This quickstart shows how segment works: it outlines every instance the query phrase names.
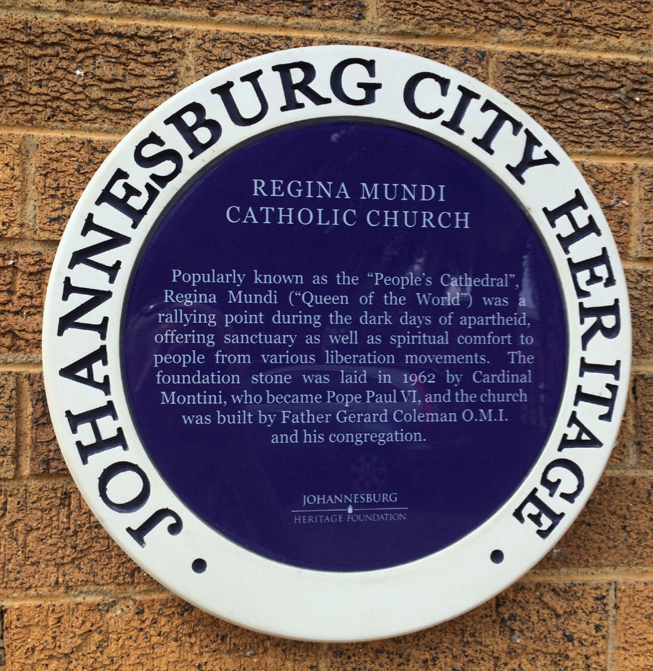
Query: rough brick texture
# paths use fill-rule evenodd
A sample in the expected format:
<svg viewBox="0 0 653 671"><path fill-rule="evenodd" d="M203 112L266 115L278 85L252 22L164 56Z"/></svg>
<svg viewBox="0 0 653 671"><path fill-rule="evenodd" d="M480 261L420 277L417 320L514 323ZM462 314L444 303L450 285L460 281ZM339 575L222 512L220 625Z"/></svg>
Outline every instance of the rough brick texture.
<svg viewBox="0 0 653 671"><path fill-rule="evenodd" d="M0 353L8 352L20 354L40 353L43 304L49 272L54 256L51 252L8 252L0 254Z"/></svg>
<svg viewBox="0 0 653 671"><path fill-rule="evenodd" d="M21 232L21 195L20 191L22 174L20 137L11 135L0 136L0 236L9 237L15 237Z"/></svg>
<svg viewBox="0 0 653 671"><path fill-rule="evenodd" d="M94 173L115 145L114 141L59 137L41 137L38 142L38 146L35 156L35 188L37 195L37 210L34 237L38 239L51 240L58 240L77 201Z"/></svg>
<svg viewBox="0 0 653 671"><path fill-rule="evenodd" d="M625 411L624 416L609 462L608 466L626 466L631 458L629 450L629 444L632 440L631 422L632 404L628 403Z"/></svg>
<svg viewBox="0 0 653 671"><path fill-rule="evenodd" d="M318 18L322 20L359 21L364 17L366 4L361 0L343 0L337 2L333 0L316 0L308 3L303 0L274 0L270 2L262 3L255 0L181 0L132 0L131 4L138 7L174 9L180 12L192 11L194 14L199 13L214 17L226 15L241 14L252 16L282 18ZM116 4L120 4L120 0L108 0Z"/></svg>
<svg viewBox="0 0 653 671"><path fill-rule="evenodd" d="M649 372L640 372L636 374L635 381L634 392L636 400L636 424L638 428L638 438L637 445L640 463L648 467L653 464L653 373Z"/></svg>
<svg viewBox="0 0 653 671"><path fill-rule="evenodd" d="M651 17L646 4L635 0L601 0L591 5L591 12L584 3L571 3L564 0L546 0L534 4L511 0L465 0L453 3L442 0L378 0L378 12L385 25L401 30L409 26L413 30L423 31L428 30L440 34L466 34L491 33L505 39L535 39L552 38L556 41L567 40L581 41L590 38L598 38L643 44L650 36Z"/></svg>
<svg viewBox="0 0 653 671"><path fill-rule="evenodd" d="M492 668L505 649L507 632L501 631L496 602L490 602L461 617L429 630L406 636L383 641L330 646L328 668L337 671L370 668L388 670L400 668L408 670L419 669L480 668Z"/></svg>
<svg viewBox="0 0 653 671"><path fill-rule="evenodd" d="M189 669L231 671L313 671L317 669L317 645L280 639L249 632L214 618L177 599L132 599L95 603L77 603L33 604L10 607L5 615L7 666L14 671L33 671L38 668L53 671L86 671L111 669L115 671L156 671L160 669Z"/></svg>
<svg viewBox="0 0 653 671"><path fill-rule="evenodd" d="M112 129L129 127L179 89L179 68L182 55L180 34L172 29L90 22L69 22L40 19L13 19L3 15L0 31L0 122L17 124L64 125Z"/></svg>
<svg viewBox="0 0 653 671"><path fill-rule="evenodd" d="M601 670L606 668L608 593L606 584L568 585L535 583L519 585L508 590L493 601L461 617L434 628L405 637L370 643L331 646L329 652L329 669L336 671L373 668L386 670L403 669L407 671L466 669L536 669L540 671L579 670Z"/></svg>
<svg viewBox="0 0 653 671"><path fill-rule="evenodd" d="M651 297L653 290L653 270L648 267L629 268L626 272L626 276L631 304L633 336L633 357L645 359L653 357L653 313L651 309Z"/></svg>
<svg viewBox="0 0 653 671"><path fill-rule="evenodd" d="M3 560L1 593L16 595L26 590L71 588L75 586L132 585L154 584L153 580L132 562L109 537L82 500L78 490L72 483L40 482L27 485L8 485L0 490L0 542Z"/></svg>
<svg viewBox="0 0 653 671"><path fill-rule="evenodd" d="M604 154L623 153L635 156L650 153L653 148L653 97L649 94L653 73L653 63L626 60L590 58L521 52L505 52L496 56L494 86L542 124L568 152Z"/></svg>
<svg viewBox="0 0 653 671"><path fill-rule="evenodd" d="M79 13L84 10L90 14L100 11L110 16L118 12L124 15L164 21L173 20L207 20L259 24L289 22L314 25L316 21L328 23L329 27L340 28L349 23L353 26L364 19L367 5L363 0L271 0L68 0L0 0L0 7L11 7Z"/></svg>
<svg viewBox="0 0 653 671"><path fill-rule="evenodd" d="M641 165L639 168L639 205L640 227L637 243L637 256L648 258L653 257L653 166L649 165Z"/></svg>
<svg viewBox="0 0 653 671"><path fill-rule="evenodd" d="M594 193L610 226L618 248L621 255L625 258L629 255L631 242L631 229L630 225L632 216L633 188L632 165L621 163L596 163L584 161L579 164L580 170Z"/></svg>
<svg viewBox="0 0 653 671"><path fill-rule="evenodd" d="M8 609L5 618L8 666L15 671L39 668L75 670L101 669L109 666L117 671L146 671L164 668L180 668L288 671L317 669L317 645L288 641L247 632L215 619L175 599L143 599L95 604L91 603L16 606ZM362 644L329 646L327 668L340 671L362 668L419 670L423 669L494 668L503 659L507 669L537 668L541 671L604 669L607 649L607 586L599 584L529 584L513 588L491 603L440 627L401 638Z"/></svg>
<svg viewBox="0 0 653 671"><path fill-rule="evenodd" d="M0 671L166 671L174 669L209 671L424 671L638 671L651 668L653 656L653 547L651 526L653 495L653 126L653 0L598 0L590 5L566 0L460 0L175 0L0 0ZM535 117L573 156L601 204L626 265L633 317L635 366L628 409L608 470L583 513L554 550L519 583L477 609L432 629L391 640L345 645L300 643L256 634L214 618L173 597L133 563L107 535L81 499L60 454L48 413L39 361L43 298L56 244L79 195L116 140L154 108L192 80L252 56L299 46L338 43L371 45L401 50L443 62L497 88Z"/></svg>
<svg viewBox="0 0 653 671"><path fill-rule="evenodd" d="M197 80L215 71L249 58L282 49L290 49L314 44L313 38L274 35L269 34L235 33L220 31L200 31L193 36L194 46L194 72Z"/></svg>
<svg viewBox="0 0 653 671"><path fill-rule="evenodd" d="M653 657L653 583L650 579L645 581L624 581L617 586L617 599L619 606L617 613L616 634L617 638L616 655L617 666L620 671L638 671L651 668L651 661Z"/></svg>
<svg viewBox="0 0 653 671"><path fill-rule="evenodd" d="M28 452L28 465L29 473L39 475L45 474L68 473L67 468L58 446L47 407L47 401L43 381L42 373L31 373L26 376L29 396L29 428L28 441L25 447Z"/></svg>
<svg viewBox="0 0 653 671"><path fill-rule="evenodd" d="M650 541L651 535L651 516L650 507L653 494L653 479L649 477L613 476L602 479L584 510L553 552L538 565L537 570L547 569L629 569L653 569L653 545Z"/></svg>
<svg viewBox="0 0 653 671"><path fill-rule="evenodd" d="M0 374L0 478L9 478L14 475L17 461L16 427L17 421L17 376L13 373L5 372Z"/></svg>
<svg viewBox="0 0 653 671"><path fill-rule="evenodd" d="M239 34L210 31L204 31L196 34L194 47L195 57L195 75L197 79L239 61L276 50L335 43L355 44L401 50L441 62L465 72L483 81L488 78L488 55L485 50L466 47L443 47L418 43L384 42L372 40L338 39L286 36L266 34Z"/></svg>
<svg viewBox="0 0 653 671"><path fill-rule="evenodd" d="M6 660L4 640L4 622L3 618L0 618L0 668L5 667L6 665Z"/></svg>
<svg viewBox="0 0 653 671"><path fill-rule="evenodd" d="M418 43L384 42L368 40L332 40L332 43L342 43L355 44L392 49L409 53L429 59L437 61L461 71L484 82L488 80L489 56L486 50L472 47L444 47L430 44Z"/></svg>

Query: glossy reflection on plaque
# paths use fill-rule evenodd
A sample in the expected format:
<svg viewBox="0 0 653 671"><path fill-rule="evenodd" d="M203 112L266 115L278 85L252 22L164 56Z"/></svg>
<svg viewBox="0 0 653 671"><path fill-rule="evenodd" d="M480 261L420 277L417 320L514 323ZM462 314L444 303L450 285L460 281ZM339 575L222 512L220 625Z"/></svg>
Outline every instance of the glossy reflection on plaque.
<svg viewBox="0 0 653 671"><path fill-rule="evenodd" d="M567 340L564 310L555 271L529 219L504 188L473 161L431 138L392 126L345 121L297 127L265 136L227 155L190 184L159 222L134 271L123 321L123 371L134 420L153 462L174 491L200 517L231 540L263 556L296 566L327 571L365 571L400 565L444 549L485 522L518 487L543 449L559 407L566 372Z"/></svg>

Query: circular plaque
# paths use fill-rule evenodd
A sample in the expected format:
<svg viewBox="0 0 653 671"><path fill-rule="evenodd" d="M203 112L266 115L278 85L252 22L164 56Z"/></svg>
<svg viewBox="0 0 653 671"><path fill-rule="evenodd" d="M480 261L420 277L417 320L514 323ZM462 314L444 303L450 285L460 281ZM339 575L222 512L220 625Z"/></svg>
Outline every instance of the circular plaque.
<svg viewBox="0 0 653 671"><path fill-rule="evenodd" d="M201 80L162 105L132 131L104 163L82 196L61 242L48 292L44 328L44 363L50 411L67 463L91 508L124 550L163 584L201 608L250 628L288 637L335 641L371 639L405 633L448 619L483 602L517 579L552 547L581 510L609 457L625 404L630 362L630 325L623 273L611 234L594 197L566 154L531 118L489 87L443 65L401 53L365 47L334 46L289 50L243 62Z"/></svg>

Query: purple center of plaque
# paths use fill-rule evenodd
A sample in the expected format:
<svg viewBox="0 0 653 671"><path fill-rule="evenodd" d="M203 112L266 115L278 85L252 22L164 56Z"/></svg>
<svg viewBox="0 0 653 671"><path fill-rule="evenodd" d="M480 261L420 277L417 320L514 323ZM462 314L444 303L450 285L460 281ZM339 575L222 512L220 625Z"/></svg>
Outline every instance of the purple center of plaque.
<svg viewBox="0 0 653 671"><path fill-rule="evenodd" d="M531 222L509 193L478 165L446 145L416 133L386 125L345 121L295 127L259 138L214 163L186 187L155 228L134 270L125 310L122 335L124 377L134 420L150 457L173 491L203 520L232 541L260 555L295 566L326 571L366 571L400 565L440 551L476 529L507 501L533 466L545 444L558 411L566 373L567 341L565 314L554 268Z"/></svg>

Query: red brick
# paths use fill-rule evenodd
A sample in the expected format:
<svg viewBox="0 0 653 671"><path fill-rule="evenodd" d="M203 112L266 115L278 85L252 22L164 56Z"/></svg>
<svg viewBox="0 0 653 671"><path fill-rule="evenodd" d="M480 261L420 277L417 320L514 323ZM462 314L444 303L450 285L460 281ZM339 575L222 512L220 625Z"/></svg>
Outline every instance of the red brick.
<svg viewBox="0 0 653 671"><path fill-rule="evenodd" d="M199 79L225 67L252 57L279 50L311 45L314 41L310 38L274 35L269 34L235 33L219 31L199 31L193 35L194 45L193 49L195 77Z"/></svg>
<svg viewBox="0 0 653 671"><path fill-rule="evenodd" d="M639 452L639 460L641 464L646 467L650 467L653 462L653 373L647 372L637 372L635 376L634 392L636 413L635 412L636 442Z"/></svg>
<svg viewBox="0 0 653 671"><path fill-rule="evenodd" d="M0 254L0 353L9 352L24 354L29 353L39 353L41 348L41 333L43 306L48 277L54 255L49 252L6 252Z"/></svg>
<svg viewBox="0 0 653 671"><path fill-rule="evenodd" d="M653 293L653 272L651 268L642 267L626 269L626 278L629 292L632 323L633 357L641 359L647 359L653 357L653 311L651 307L651 297Z"/></svg>
<svg viewBox="0 0 653 671"><path fill-rule="evenodd" d="M201 77L245 59L283 49L324 44L348 44L381 47L403 51L438 61L485 81L488 75L488 56L485 50L468 47L442 47L426 44L405 44L398 42L382 42L371 40L344 39L332 40L325 38L296 37L265 34L239 34L216 31L197 32L195 37L196 43L194 49L196 78Z"/></svg>
<svg viewBox="0 0 653 671"><path fill-rule="evenodd" d="M420 671L427 669L450 671L454 669L503 669L515 671L605 670L607 652L608 584L517 584L492 601L458 618L431 629L404 637L367 643L329 646L329 671L352 671L360 669Z"/></svg>
<svg viewBox="0 0 653 671"><path fill-rule="evenodd" d="M505 633L501 631L495 602L489 602L460 617L433 628L406 636L373 642L348 644L334 644L329 646L328 671L351 671L361 669L373 669L381 671L393 671L398 668L407 671L427 669L493 669L505 651L507 644Z"/></svg>
<svg viewBox="0 0 653 671"><path fill-rule="evenodd" d="M21 228L21 188L22 172L20 146L20 137L13 135L0 136L0 236L13 237L19 235Z"/></svg>
<svg viewBox="0 0 653 671"><path fill-rule="evenodd" d="M357 44L396 50L416 55L439 62L461 71L481 81L487 81L488 77L489 58L486 50L480 48L466 47L447 47L421 43L381 42L370 40L343 40L335 43Z"/></svg>
<svg viewBox="0 0 653 671"><path fill-rule="evenodd" d="M653 81L653 63L606 58L585 58L555 54L543 54L520 52L503 52L496 56L494 86L536 119L569 152L606 154L623 153L634 155L649 154L653 149L653 98L650 94L651 81Z"/></svg>
<svg viewBox="0 0 653 671"><path fill-rule="evenodd" d="M47 483L41 482L3 488L0 492L0 542L2 549L2 590L11 594L19 594L27 590L43 588L114 585L157 584L130 560L107 534L85 504L74 484L58 482Z"/></svg>
<svg viewBox="0 0 653 671"><path fill-rule="evenodd" d="M57 671L158 671L165 669L220 671L316 671L318 645L287 640L254 633L219 620L177 599L163 599L135 599L93 603L28 604L8 607L5 617L5 642L7 653L7 666L13 671L33 671L37 669Z"/></svg>
<svg viewBox="0 0 653 671"><path fill-rule="evenodd" d="M16 401L17 389L17 381L15 373L4 372L0 374L0 478L10 478L14 476L17 462L16 428L17 418L17 405Z"/></svg>
<svg viewBox="0 0 653 671"><path fill-rule="evenodd" d="M653 256L653 166L649 165L641 165L639 168L639 206L640 227L638 233L638 246L637 255L642 257L649 258Z"/></svg>
<svg viewBox="0 0 653 671"><path fill-rule="evenodd" d="M650 508L653 497L653 478L610 475L603 478L581 514L554 550L538 566L536 571L558 569L572 570L581 569L625 569L629 567L653 567L653 545L651 541L651 517Z"/></svg>
<svg viewBox="0 0 653 671"><path fill-rule="evenodd" d="M641 671L650 669L653 656L653 582L647 581L626 581L618 583L616 595L617 607L616 634L617 643L616 648L616 660L618 671Z"/></svg>
<svg viewBox="0 0 653 671"><path fill-rule="evenodd" d="M630 223L632 218L633 186L632 165L624 163L600 163L585 161L579 163L579 167L585 178L595 195L609 224L620 254L624 257L630 256L630 240L631 234Z"/></svg>
<svg viewBox="0 0 653 671"><path fill-rule="evenodd" d="M263 3L252 0L133 0L127 3L116 0L108 0L113 4L123 7L130 5L150 9L174 10L174 14L192 13L211 17L234 16L260 17L268 20L272 18L286 18L290 19L313 18L321 20L359 21L364 17L365 7L363 0L315 0L308 2L301 0L269 0Z"/></svg>
<svg viewBox="0 0 653 671"><path fill-rule="evenodd" d="M68 473L67 468L56 439L48 410L42 373L31 373L26 376L29 394L29 432L27 448L28 452L28 466L30 474Z"/></svg>
<svg viewBox="0 0 653 671"><path fill-rule="evenodd" d="M453 3L442 0L378 0L378 12L384 25L403 31L409 28L420 32L429 31L449 36L451 34L499 37L503 40L525 40L543 43L551 42L558 43L573 42L575 46L581 41L602 41L629 43L644 46L650 37L651 19L647 6L637 0L600 0L592 5L590 12L584 3L570 3L563 0L545 0L535 3L527 3L517 0L463 0Z"/></svg>
<svg viewBox="0 0 653 671"><path fill-rule="evenodd" d="M6 667L6 660L4 640L4 624L2 618L0 618L0 667Z"/></svg>
<svg viewBox="0 0 653 671"><path fill-rule="evenodd" d="M605 583L579 583L561 584L536 583L516 585L497 597L497 613L503 634L508 640L507 650L496 667L512 671L604 671L607 666L609 585Z"/></svg>
<svg viewBox="0 0 653 671"><path fill-rule="evenodd" d="M608 465L611 466L625 465L629 458L628 446L630 438L630 426L633 403L630 399L627 403L623 419L612 452Z"/></svg>
<svg viewBox="0 0 653 671"><path fill-rule="evenodd" d="M0 79L3 83L0 93L0 122L24 124L70 125L112 129L130 127L180 88L179 71L182 58L182 39L176 30L139 25L116 25L95 21L55 21L42 18L13 18L5 14L0 25Z"/></svg>
<svg viewBox="0 0 653 671"><path fill-rule="evenodd" d="M115 145L115 141L108 140L61 137L41 137L38 142L38 146L35 156L35 189L37 196L36 228L34 237L38 239L55 240L59 239L76 203L92 176Z"/></svg>

